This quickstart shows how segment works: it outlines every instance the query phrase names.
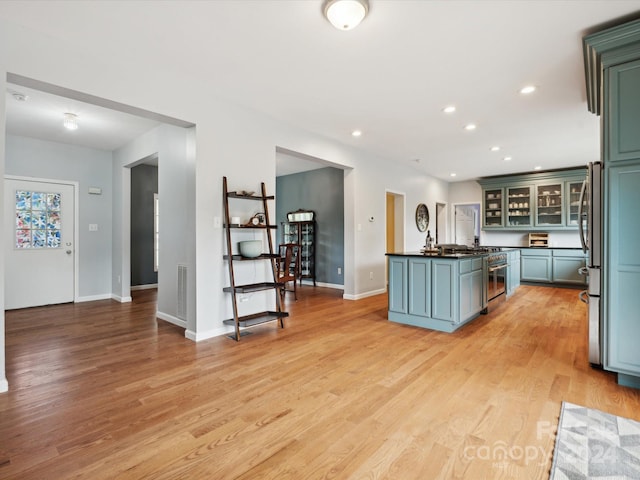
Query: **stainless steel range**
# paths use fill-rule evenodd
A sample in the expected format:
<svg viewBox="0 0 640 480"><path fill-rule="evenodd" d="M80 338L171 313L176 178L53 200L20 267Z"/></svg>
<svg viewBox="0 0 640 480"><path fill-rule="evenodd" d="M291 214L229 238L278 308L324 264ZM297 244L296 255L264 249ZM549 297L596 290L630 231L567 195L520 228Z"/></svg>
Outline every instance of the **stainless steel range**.
<svg viewBox="0 0 640 480"><path fill-rule="evenodd" d="M506 293L506 276L508 264L506 253L491 253L487 258L487 263L488 267L487 272L487 300L490 301Z"/></svg>

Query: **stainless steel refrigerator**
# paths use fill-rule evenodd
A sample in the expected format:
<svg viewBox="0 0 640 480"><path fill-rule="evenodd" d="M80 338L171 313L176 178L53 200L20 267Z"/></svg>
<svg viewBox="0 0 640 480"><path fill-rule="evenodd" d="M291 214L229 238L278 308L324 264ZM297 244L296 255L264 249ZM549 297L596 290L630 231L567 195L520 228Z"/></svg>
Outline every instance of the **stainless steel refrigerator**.
<svg viewBox="0 0 640 480"><path fill-rule="evenodd" d="M602 258L603 254L602 249L603 173L603 164L599 162L588 163L588 172L582 188L579 206L579 232L583 251L588 254L586 266L580 273L588 275L588 289L579 293L580 300L587 304L588 336L588 351L589 361L592 366L598 367L602 366L602 313L600 297L603 272Z"/></svg>

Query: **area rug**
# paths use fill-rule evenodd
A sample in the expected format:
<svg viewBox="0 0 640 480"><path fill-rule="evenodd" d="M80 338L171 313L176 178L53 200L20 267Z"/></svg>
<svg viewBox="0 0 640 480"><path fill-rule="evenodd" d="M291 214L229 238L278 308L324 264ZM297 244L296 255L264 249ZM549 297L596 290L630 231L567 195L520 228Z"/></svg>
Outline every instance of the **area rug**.
<svg viewBox="0 0 640 480"><path fill-rule="evenodd" d="M562 403L550 477L550 480L579 480L594 479L623 480L640 479L640 422L620 417L566 402Z"/></svg>

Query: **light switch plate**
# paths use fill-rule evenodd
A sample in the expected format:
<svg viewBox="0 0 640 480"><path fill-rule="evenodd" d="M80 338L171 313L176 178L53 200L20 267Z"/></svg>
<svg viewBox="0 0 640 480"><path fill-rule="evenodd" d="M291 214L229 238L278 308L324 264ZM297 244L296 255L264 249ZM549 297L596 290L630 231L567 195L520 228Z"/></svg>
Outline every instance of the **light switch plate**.
<svg viewBox="0 0 640 480"><path fill-rule="evenodd" d="M98 224L89 224L89 231L98 231Z"/></svg>

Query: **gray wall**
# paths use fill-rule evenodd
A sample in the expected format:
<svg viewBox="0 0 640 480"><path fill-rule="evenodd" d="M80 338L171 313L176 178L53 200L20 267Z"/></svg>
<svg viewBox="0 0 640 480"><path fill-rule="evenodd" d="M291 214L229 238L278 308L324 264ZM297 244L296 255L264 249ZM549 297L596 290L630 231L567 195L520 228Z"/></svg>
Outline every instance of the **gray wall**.
<svg viewBox="0 0 640 480"><path fill-rule="evenodd" d="M322 169L282 176L276 178L276 218L279 225L277 243L281 243L282 235L280 224L285 221L288 212L300 209L308 209L316 212L317 227L316 254L316 281L329 284L344 285L343 274L338 275L338 266L344 271L344 170L328 167Z"/></svg>
<svg viewBox="0 0 640 480"><path fill-rule="evenodd" d="M79 183L79 203L78 207L79 229L79 262L78 269L79 301L110 297L111 290L111 266L112 244L111 238L112 220L112 156L111 152L18 136L6 135L6 158L5 173L10 175L34 177L45 179L75 181ZM88 195L88 186L102 188L102 195ZM89 231L88 224L98 224L98 231Z"/></svg>
<svg viewBox="0 0 640 480"><path fill-rule="evenodd" d="M139 165L131 168L131 286L157 284L157 274L154 270L154 194L158 192L158 167L150 165Z"/></svg>

